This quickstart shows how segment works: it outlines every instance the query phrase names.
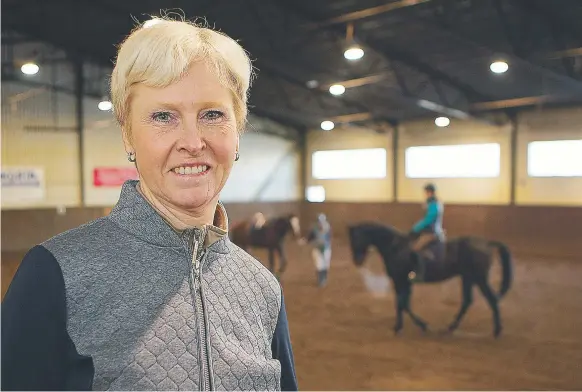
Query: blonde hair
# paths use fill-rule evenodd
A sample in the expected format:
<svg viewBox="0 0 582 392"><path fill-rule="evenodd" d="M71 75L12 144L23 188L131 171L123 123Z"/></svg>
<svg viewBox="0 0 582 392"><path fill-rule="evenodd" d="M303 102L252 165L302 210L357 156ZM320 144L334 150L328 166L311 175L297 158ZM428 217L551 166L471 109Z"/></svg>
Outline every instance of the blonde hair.
<svg viewBox="0 0 582 392"><path fill-rule="evenodd" d="M135 28L119 47L116 63L111 78L111 97L116 118L120 125L127 130L132 86L139 83L152 87L165 87L181 79L193 63L201 61L206 63L215 73L220 82L232 92L237 128L242 131L247 118L247 108L248 92L253 76L252 64L245 50L233 39L222 33L185 20L173 20L165 17L155 19L151 26L144 24Z"/></svg>

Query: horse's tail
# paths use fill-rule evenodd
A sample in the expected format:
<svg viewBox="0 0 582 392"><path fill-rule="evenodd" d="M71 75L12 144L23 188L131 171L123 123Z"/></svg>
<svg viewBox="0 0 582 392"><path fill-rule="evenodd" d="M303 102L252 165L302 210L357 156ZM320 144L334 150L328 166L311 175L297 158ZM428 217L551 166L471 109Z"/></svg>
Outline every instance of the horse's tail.
<svg viewBox="0 0 582 392"><path fill-rule="evenodd" d="M507 245L501 242L497 241L489 241L489 245L496 247L499 253L501 261L502 269L502 279L499 293L498 294L499 298L501 298L507 293L511 286L513 278L513 274L512 261L511 253Z"/></svg>

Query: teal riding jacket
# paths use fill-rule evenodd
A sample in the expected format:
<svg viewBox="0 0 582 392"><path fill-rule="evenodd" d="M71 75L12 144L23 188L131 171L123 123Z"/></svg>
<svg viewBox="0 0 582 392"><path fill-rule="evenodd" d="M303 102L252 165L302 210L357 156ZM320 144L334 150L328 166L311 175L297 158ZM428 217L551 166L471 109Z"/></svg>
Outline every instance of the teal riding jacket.
<svg viewBox="0 0 582 392"><path fill-rule="evenodd" d="M414 225L412 229L413 233L419 233L423 232L432 233L442 237L443 232L442 223L443 218L444 208L443 204L435 197L431 197L426 200L426 213L424 217L416 223Z"/></svg>

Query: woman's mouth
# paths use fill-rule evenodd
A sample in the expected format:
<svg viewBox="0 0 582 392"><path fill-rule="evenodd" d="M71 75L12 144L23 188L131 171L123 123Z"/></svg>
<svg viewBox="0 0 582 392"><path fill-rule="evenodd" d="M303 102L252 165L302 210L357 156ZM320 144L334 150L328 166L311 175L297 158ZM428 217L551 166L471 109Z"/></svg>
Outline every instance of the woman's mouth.
<svg viewBox="0 0 582 392"><path fill-rule="evenodd" d="M208 165L196 165L192 166L180 166L173 169L173 173L180 175L198 175L206 173L209 169L210 169Z"/></svg>

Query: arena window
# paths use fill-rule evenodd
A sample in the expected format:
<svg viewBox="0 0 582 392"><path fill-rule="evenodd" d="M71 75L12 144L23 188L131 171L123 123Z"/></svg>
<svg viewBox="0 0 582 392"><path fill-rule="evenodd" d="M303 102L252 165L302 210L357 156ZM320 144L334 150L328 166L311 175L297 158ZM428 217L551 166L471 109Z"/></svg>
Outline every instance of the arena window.
<svg viewBox="0 0 582 392"><path fill-rule="evenodd" d="M528 176L533 177L582 177L582 139L578 140L564 140L542 141L536 141L528 143L527 164Z"/></svg>
<svg viewBox="0 0 582 392"><path fill-rule="evenodd" d="M330 180L333 179L376 179L385 178L387 173L387 154L386 149L380 148L371 148L369 149L333 150L324 150L314 152L312 156L312 177L316 179Z"/></svg>
<svg viewBox="0 0 582 392"><path fill-rule="evenodd" d="M310 202L324 202L325 200L325 188L322 186L310 186L306 188L306 199Z"/></svg>
<svg viewBox="0 0 582 392"><path fill-rule="evenodd" d="M407 178L494 178L500 176L500 145L496 143L485 143L481 144L444 145L436 146L418 146L410 147L405 150L405 172Z"/></svg>

